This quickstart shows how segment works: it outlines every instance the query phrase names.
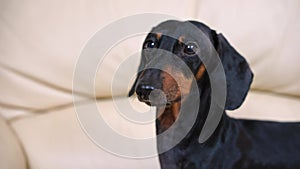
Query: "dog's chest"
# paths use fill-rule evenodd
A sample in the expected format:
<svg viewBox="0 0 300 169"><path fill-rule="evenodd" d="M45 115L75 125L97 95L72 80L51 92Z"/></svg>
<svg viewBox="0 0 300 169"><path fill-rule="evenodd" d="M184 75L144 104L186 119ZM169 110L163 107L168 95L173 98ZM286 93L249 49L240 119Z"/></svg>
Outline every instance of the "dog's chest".
<svg viewBox="0 0 300 169"><path fill-rule="evenodd" d="M162 169L167 169L169 167L163 168L163 166L168 166L171 164L167 164L170 162L176 165L176 169L232 169L236 168L236 165L241 155L236 147L226 146L217 143L213 146L204 146L200 144L195 140L188 145L180 144L175 147L171 150L167 152L160 156L160 162L163 163L162 165ZM174 161L169 161L164 159L174 159Z"/></svg>

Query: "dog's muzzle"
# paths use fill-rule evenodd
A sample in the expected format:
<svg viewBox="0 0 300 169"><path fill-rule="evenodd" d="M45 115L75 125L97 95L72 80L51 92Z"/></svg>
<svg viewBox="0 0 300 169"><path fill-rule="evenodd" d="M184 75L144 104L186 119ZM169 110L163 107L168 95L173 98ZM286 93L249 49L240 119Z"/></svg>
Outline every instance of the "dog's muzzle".
<svg viewBox="0 0 300 169"><path fill-rule="evenodd" d="M144 102L149 105L154 106L164 106L168 104L167 100L166 95L163 91L154 87L150 85L144 84L139 84L136 89L136 91L138 98L141 102Z"/></svg>

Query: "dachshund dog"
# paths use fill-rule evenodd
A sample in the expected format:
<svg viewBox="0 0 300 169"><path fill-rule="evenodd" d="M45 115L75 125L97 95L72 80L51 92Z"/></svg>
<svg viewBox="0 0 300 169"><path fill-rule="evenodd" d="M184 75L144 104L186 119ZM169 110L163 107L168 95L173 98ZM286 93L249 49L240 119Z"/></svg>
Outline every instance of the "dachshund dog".
<svg viewBox="0 0 300 169"><path fill-rule="evenodd" d="M137 76L129 95L136 93L139 100L151 106L155 106L157 111L156 128L158 136L168 132L163 139L157 139L157 146L160 164L162 169L296 169L300 168L300 123L286 123L240 119L235 119L226 115L225 110L233 110L238 108L245 99L251 84L253 75L247 62L229 43L222 34L217 33L204 24L196 21L179 21L172 20L164 22L153 28L144 41L141 60ZM222 85L226 91L224 105L221 109L221 117L216 127L208 139L202 143L198 140L209 113L213 93L212 82L208 68L210 60L215 53L222 66L226 84ZM166 148L187 127L182 124L187 124L191 126L188 131L178 143L170 148ZM190 118L192 109L196 109L197 115ZM186 121L181 118L194 119L193 123ZM191 29L191 25L199 31ZM173 127L178 122L177 127ZM172 133L167 131L172 129ZM198 36L200 31L202 35ZM199 97L191 97L197 95Z"/></svg>

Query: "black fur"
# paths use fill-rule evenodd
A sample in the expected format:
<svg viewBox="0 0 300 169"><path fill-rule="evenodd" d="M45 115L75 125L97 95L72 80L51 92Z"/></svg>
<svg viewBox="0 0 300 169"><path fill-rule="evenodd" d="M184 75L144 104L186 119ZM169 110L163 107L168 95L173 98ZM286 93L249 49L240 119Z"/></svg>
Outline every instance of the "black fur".
<svg viewBox="0 0 300 169"><path fill-rule="evenodd" d="M201 144L198 141L199 136L206 119L211 100L211 88L209 78L207 72L197 82L200 94L200 104L199 111L196 122L188 134L180 143L170 150L159 155L160 162L162 169L296 169L300 168L300 123L285 123L264 121L235 119L227 116L225 110L233 110L239 107L246 97L252 81L253 75L247 62L228 42L222 34L218 34L205 25L201 23L194 21L181 22L177 21L167 21L156 26L147 37L145 43L153 37L152 33L159 32L174 34L174 37L162 36L155 47L166 50L173 53L184 61L188 65L192 72L196 73L199 67L202 63L200 57L186 57L178 46L178 40L174 38L179 30L187 23L191 23L203 32L218 53L226 74L227 90L227 95L223 116L217 128L211 137L205 142ZM154 53L149 53L143 51L139 72L147 68L148 57L156 57ZM148 76L149 83L156 84L162 83L161 79ZM136 86L139 84L140 72L129 94L131 96L136 90ZM190 100L187 98L188 105L192 106L198 102L198 100ZM187 29L184 32L188 38L193 32ZM158 143L158 149L163 145L169 143L163 141ZM160 125L157 121L157 133L160 134ZM202 39L197 39L196 42L201 43Z"/></svg>

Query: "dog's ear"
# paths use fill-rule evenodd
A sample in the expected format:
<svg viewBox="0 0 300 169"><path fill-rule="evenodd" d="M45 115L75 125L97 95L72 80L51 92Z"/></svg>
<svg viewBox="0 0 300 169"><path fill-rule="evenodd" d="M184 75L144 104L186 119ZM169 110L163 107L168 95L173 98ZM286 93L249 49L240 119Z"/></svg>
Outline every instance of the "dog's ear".
<svg viewBox="0 0 300 169"><path fill-rule="evenodd" d="M247 62L229 43L222 34L218 34L217 37L218 44L217 51L220 56L225 73L226 77L227 89L227 94L225 108L227 110L233 110L238 108L243 102L247 94L251 84L253 78L253 74Z"/></svg>

